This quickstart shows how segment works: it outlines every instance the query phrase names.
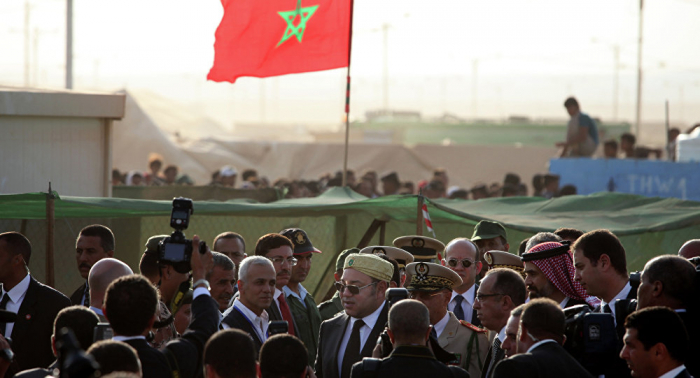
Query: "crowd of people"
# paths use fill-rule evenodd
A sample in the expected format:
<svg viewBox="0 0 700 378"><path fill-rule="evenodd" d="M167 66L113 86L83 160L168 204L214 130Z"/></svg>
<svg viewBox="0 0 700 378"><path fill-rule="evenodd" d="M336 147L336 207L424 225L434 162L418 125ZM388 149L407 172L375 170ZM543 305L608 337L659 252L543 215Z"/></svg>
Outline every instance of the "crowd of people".
<svg viewBox="0 0 700 378"><path fill-rule="evenodd" d="M319 304L303 284L314 267L312 258L320 253L305 230L293 228L263 235L250 247L239 233L230 231L219 234L209 248L201 249L197 235L191 240L193 253L186 261L173 259L165 245L174 241L161 234L148 239L136 274L120 258L113 232L103 224L84 227L76 237L76 265L84 283L68 296L38 282L28 269L32 251L31 242L19 232L0 233L0 374L6 378L59 377L161 378L314 377L339 378L428 376L433 377L683 377L700 376L697 317L696 266L700 260L700 240L689 240L676 255L661 255L648 261L642 272L628 273L626 251L617 237L607 229L584 232L569 227L537 234L520 242L517 255L509 252L511 242L502 224L484 219L475 226L473 234L444 243L429 237L409 235L396 238L391 244L344 249L336 258L334 296Z"/></svg>
<svg viewBox="0 0 700 378"><path fill-rule="evenodd" d="M420 193L431 199L443 198L467 200L474 200L491 197L529 196L528 185L515 173L509 173L505 175L503 182L477 183L468 189L449 184L449 178L447 170L443 168L435 168L431 177L417 182L400 180L397 172L389 172L380 176L375 170L370 169L357 176L354 170L348 170L345 185L358 193L370 198L375 198L388 195L416 194ZM255 169L245 169L240 174L240 182L238 170L232 166L225 166L212 174L212 181L207 185L245 189L256 189L277 188L283 193L285 198L302 198L315 197L332 187L343 186L343 172L339 171L334 174L327 173L315 180L291 180L282 178L271 183L265 176L261 176ZM118 169L113 170L113 185L144 186L192 185L195 183L186 175L178 176L178 166L168 165L162 174L163 160L160 155L152 154L149 160L150 172L144 173L133 171L123 174ZM551 173L533 175L531 195L548 198L576 194L576 186L566 185L560 187L559 176Z"/></svg>

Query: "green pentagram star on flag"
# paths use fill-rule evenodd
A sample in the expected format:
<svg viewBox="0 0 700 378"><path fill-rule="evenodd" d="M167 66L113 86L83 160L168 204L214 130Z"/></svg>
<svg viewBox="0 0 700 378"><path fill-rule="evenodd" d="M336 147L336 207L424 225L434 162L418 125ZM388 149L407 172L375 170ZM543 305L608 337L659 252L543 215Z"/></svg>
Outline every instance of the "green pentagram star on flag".
<svg viewBox="0 0 700 378"><path fill-rule="evenodd" d="M296 36L299 42L301 43L306 26L306 22L311 18L319 6L317 5L301 8L301 0L298 1L296 9L292 11L278 12L278 14L287 22L287 27L281 39L276 46L279 46L292 36ZM299 21L297 25L293 24L299 16Z"/></svg>

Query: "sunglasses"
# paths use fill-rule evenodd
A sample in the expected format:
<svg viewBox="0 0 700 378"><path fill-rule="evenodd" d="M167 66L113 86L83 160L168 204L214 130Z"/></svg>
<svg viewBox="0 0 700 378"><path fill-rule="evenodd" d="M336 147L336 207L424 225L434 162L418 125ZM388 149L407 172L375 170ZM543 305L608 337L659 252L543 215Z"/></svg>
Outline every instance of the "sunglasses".
<svg viewBox="0 0 700 378"><path fill-rule="evenodd" d="M426 301L435 296L443 293L440 291L434 293L422 292L413 291L409 293L409 298L412 299L417 299L424 300Z"/></svg>
<svg viewBox="0 0 700 378"><path fill-rule="evenodd" d="M458 266L458 262L459 264L461 261L461 265L465 268L468 268L472 266L475 262L469 259L464 259L460 260L456 259L448 259L446 261L449 266L454 268Z"/></svg>
<svg viewBox="0 0 700 378"><path fill-rule="evenodd" d="M359 287L355 285L345 285L340 282L335 282L335 287L341 295L343 293L346 288L352 295L358 295L362 289L378 283L379 282L373 282L367 285L360 287Z"/></svg>

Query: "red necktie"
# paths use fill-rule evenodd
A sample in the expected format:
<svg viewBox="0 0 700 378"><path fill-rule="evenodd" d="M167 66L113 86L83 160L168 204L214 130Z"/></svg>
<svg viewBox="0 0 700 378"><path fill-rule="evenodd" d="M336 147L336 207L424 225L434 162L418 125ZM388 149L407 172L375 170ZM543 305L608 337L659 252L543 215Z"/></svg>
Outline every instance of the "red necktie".
<svg viewBox="0 0 700 378"><path fill-rule="evenodd" d="M288 334L294 335L294 325L292 315L284 294L285 293L281 293L278 298L280 311L283 318L285 320L288 322Z"/></svg>

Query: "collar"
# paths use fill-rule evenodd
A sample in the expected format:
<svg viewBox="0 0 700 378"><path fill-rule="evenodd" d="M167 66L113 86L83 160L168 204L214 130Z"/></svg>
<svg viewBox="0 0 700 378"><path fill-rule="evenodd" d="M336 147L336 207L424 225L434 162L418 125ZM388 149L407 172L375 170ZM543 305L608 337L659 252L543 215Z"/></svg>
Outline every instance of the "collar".
<svg viewBox="0 0 700 378"><path fill-rule="evenodd" d="M604 301L601 301L601 308L607 304L608 304L612 312L614 316L615 314L615 308L614 303L615 305L616 300L626 299L631 290L631 286L629 280L628 280L626 284L620 292L608 303Z"/></svg>
<svg viewBox="0 0 700 378"><path fill-rule="evenodd" d="M497 336L499 340L501 343L502 344L505 339L505 327L506 329L505 325L500 331Z"/></svg>
<svg viewBox="0 0 700 378"><path fill-rule="evenodd" d="M565 297L560 304L559 304L562 309L566 308L566 306L568 303L570 298L565 296Z"/></svg>
<svg viewBox="0 0 700 378"><path fill-rule="evenodd" d="M399 356L417 358L435 358L433 354L430 349L426 346L418 345L399 345L394 347L393 351L391 352L390 356Z"/></svg>
<svg viewBox="0 0 700 378"><path fill-rule="evenodd" d="M457 293L453 289L450 302L454 301L454 300L457 295L461 295L467 303L471 306L473 306L476 287L476 284L473 284L467 291L462 294Z"/></svg>
<svg viewBox="0 0 700 378"><path fill-rule="evenodd" d="M97 315L101 315L104 316L102 309L100 309L96 307L91 306L88 308L97 314Z"/></svg>
<svg viewBox="0 0 700 378"><path fill-rule="evenodd" d="M686 313L687 311L687 309L675 309L674 311L677 313Z"/></svg>
<svg viewBox="0 0 700 378"><path fill-rule="evenodd" d="M253 311L249 309L237 298L234 301L233 307L239 309L251 321L259 319L263 320L266 324L269 319L267 312L263 310L260 316L256 315Z"/></svg>
<svg viewBox="0 0 700 378"><path fill-rule="evenodd" d="M146 340L145 336L141 335L136 335L138 336L114 336L113 335L112 340L118 341L122 341L123 342L129 340L135 340L140 339L146 341Z"/></svg>
<svg viewBox="0 0 700 378"><path fill-rule="evenodd" d="M302 302L304 302L307 295L308 295L308 291L300 284L299 285L299 291L300 293L298 294L285 285L283 288L283 290L286 296L293 296L297 298Z"/></svg>
<svg viewBox="0 0 700 378"><path fill-rule="evenodd" d="M279 299L278 299L280 295L282 295L283 292L279 289L275 287L275 291L273 297L274 301L275 300L279 308Z"/></svg>
<svg viewBox="0 0 700 378"><path fill-rule="evenodd" d="M358 318L350 317L351 321L349 326L350 330L354 324L355 320L361 319L364 321L365 325L371 329L373 329L383 309L386 304L386 302L382 302L382 304L371 314L362 318Z"/></svg>
<svg viewBox="0 0 700 378"><path fill-rule="evenodd" d="M530 347L527 351L527 353L531 353L534 349L544 344L549 343L556 343L556 341L552 339L546 339L537 342Z"/></svg>
<svg viewBox="0 0 700 378"><path fill-rule="evenodd" d="M659 377L660 378L674 378L684 370L686 369L685 365L681 365L667 372Z"/></svg>
<svg viewBox="0 0 700 378"><path fill-rule="evenodd" d="M433 327L435 330L438 337L441 335L445 328L450 318L450 315L449 310L442 319L436 323Z"/></svg>
<svg viewBox="0 0 700 378"><path fill-rule="evenodd" d="M28 273L20 282L11 289L6 292L3 286L2 294L7 294L12 302L16 304L20 302L25 296L29 286L31 278Z"/></svg>

